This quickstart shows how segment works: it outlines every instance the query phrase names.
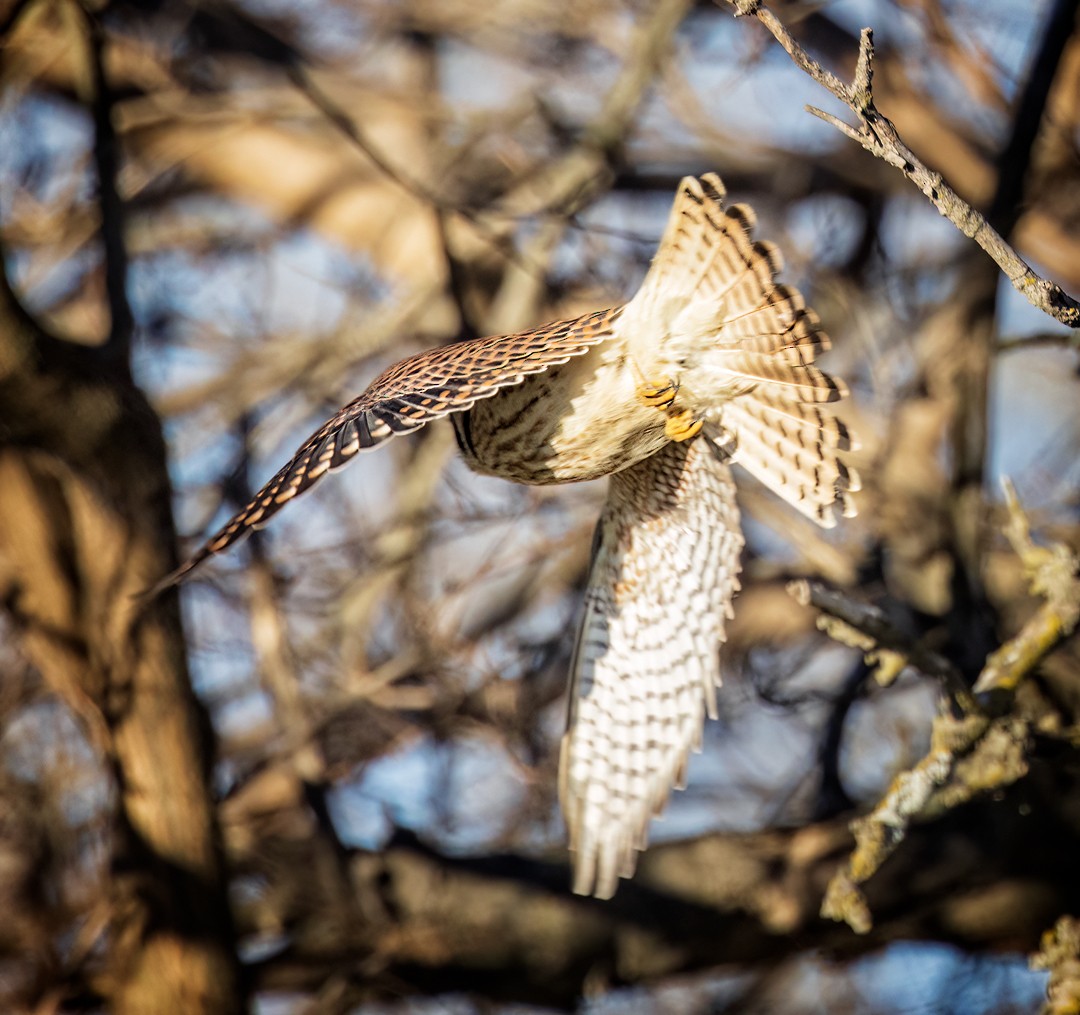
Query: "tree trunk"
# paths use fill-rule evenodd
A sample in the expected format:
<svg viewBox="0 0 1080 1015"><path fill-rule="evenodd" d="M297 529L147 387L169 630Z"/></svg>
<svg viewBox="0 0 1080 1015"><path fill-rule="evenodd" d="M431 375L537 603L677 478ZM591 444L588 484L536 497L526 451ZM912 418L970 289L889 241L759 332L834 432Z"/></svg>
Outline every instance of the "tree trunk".
<svg viewBox="0 0 1080 1015"><path fill-rule="evenodd" d="M0 596L19 630L25 656L79 718L115 776L115 831L108 897L110 917L105 966L95 986L115 1013L229 1013L242 1008L209 775L212 751L208 725L189 684L176 597L141 610L137 594L172 566L173 544L165 450L159 423L121 365L106 363L96 350L62 342L43 332L21 309L5 279L0 279Z"/></svg>

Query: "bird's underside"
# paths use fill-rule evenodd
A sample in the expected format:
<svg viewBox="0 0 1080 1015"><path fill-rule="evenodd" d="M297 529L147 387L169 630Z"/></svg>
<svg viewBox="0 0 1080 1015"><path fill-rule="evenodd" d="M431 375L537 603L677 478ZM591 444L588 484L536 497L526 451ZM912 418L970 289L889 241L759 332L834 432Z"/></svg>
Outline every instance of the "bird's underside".
<svg viewBox="0 0 1080 1015"><path fill-rule="evenodd" d="M853 441L834 410L845 389L813 362L829 341L796 290L775 283L780 257L773 246L752 240L753 214L746 206L722 207L723 187L716 175L682 180L660 246L639 292L627 305L517 334L479 339L423 352L394 365L318 430L240 512L155 590L177 583L198 565L267 523L281 507L361 452L443 416L452 416L462 454L473 470L525 483L556 483L612 476L601 518L571 678L569 718L560 767L561 798L575 856L574 890L610 897L620 876L630 876L650 820L682 777L688 753L699 745L705 712L713 713L719 648L735 591L742 537L727 460L736 461L791 504L823 526L835 525L835 508L850 516L859 479L841 460Z"/></svg>
<svg viewBox="0 0 1080 1015"><path fill-rule="evenodd" d="M732 475L722 453L707 439L669 444L638 465L613 475L609 495L600 519L572 668L574 682L560 761L560 797L575 857L574 891L609 898L615 891L618 878L633 875L637 851L645 848L650 820L663 809L672 787L683 787L689 754L700 747L704 716L716 717L716 688L720 683L719 648L737 589L743 540Z"/></svg>

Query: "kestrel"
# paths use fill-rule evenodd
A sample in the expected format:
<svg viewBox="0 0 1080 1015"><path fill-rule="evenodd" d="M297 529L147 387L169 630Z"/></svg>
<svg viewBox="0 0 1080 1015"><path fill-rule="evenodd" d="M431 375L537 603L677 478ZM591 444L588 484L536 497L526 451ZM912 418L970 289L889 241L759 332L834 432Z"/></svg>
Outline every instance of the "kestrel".
<svg viewBox="0 0 1080 1015"><path fill-rule="evenodd" d="M721 642L737 589L743 539L729 462L737 462L788 502L826 528L835 524L835 509L850 517L859 477L841 459L854 442L834 411L845 387L813 364L830 342L796 290L775 282L781 259L774 245L751 240L755 217L746 205L723 208L724 187L716 175L682 179L660 246L642 286L628 304L522 333L483 338L422 352L392 366L317 431L243 509L158 588L178 582L205 559L228 548L325 475L388 438L416 430L435 418L451 415L462 455L474 471L533 485L612 477L598 529L570 679L568 722L560 759L560 796L575 860L574 891L610 898L620 877L631 877L652 817L662 810L673 786L681 787L690 751L700 747L704 715L715 716Z"/></svg>

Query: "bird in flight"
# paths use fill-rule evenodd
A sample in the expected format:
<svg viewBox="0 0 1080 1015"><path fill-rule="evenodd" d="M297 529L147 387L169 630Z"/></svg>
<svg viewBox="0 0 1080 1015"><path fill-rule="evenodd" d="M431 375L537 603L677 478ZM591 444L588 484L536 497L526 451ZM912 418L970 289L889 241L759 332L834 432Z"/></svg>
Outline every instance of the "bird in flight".
<svg viewBox="0 0 1080 1015"><path fill-rule="evenodd" d="M394 365L318 429L241 511L153 591L178 583L209 557L226 550L327 474L391 437L412 432L438 417L451 416L462 455L474 471L528 484L555 484L610 476L608 495L599 521L571 671L567 728L560 755L560 798L574 856L574 891L609 898L621 877L631 877L652 817L661 812L673 787L682 787L689 753L700 748L704 715L715 717L720 647L737 589L743 540L730 463L738 463L790 504L826 528L856 511L850 494L859 488L858 475L842 461L855 442L834 411L846 388L814 364L830 342L797 290L776 282L781 257L773 244L753 240L754 214L745 204L723 208L725 189L715 173L681 180L660 246L637 294L622 306L511 335L480 338L421 352Z"/></svg>

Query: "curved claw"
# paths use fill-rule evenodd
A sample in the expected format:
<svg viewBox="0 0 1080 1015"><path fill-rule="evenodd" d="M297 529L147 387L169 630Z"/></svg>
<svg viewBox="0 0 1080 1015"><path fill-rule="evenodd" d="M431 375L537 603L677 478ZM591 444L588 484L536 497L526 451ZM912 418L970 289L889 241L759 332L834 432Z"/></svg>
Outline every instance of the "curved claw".
<svg viewBox="0 0 1080 1015"><path fill-rule="evenodd" d="M690 440L700 432L704 424L703 420L696 418L691 410L687 409L669 415L665 423L665 433L670 440L677 442L682 442Z"/></svg>
<svg viewBox="0 0 1080 1015"><path fill-rule="evenodd" d="M678 383L669 377L644 380L638 384L636 392L638 399L647 406L659 409L666 409L674 404L679 388Z"/></svg>

